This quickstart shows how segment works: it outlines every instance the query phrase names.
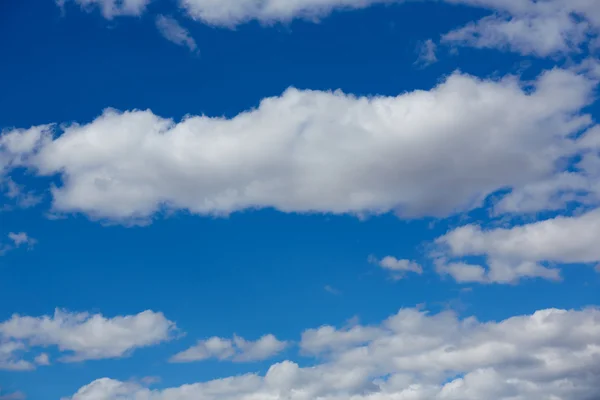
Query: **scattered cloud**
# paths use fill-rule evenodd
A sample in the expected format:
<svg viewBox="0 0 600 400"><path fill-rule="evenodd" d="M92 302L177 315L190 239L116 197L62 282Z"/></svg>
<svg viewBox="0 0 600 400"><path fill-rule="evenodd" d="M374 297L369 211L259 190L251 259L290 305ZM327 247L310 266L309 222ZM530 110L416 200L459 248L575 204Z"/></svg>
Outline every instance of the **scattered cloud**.
<svg viewBox="0 0 600 400"><path fill-rule="evenodd" d="M230 360L234 362L249 362L265 360L278 354L288 346L287 342L277 340L274 335L268 334L255 341L248 341L241 337L235 336L231 339L215 337L200 341L194 346L171 357L170 361L176 363L200 361L212 358L220 360Z"/></svg>
<svg viewBox="0 0 600 400"><path fill-rule="evenodd" d="M192 52L197 52L197 45L195 41L191 36L188 30L181 26L177 20L170 16L158 15L155 20L157 28L164 38L178 45L187 47Z"/></svg>
<svg viewBox="0 0 600 400"><path fill-rule="evenodd" d="M8 235L9 239L13 242L15 247L19 247L23 245L26 245L33 246L37 241L29 236L24 232L15 233L11 231Z"/></svg>
<svg viewBox="0 0 600 400"><path fill-rule="evenodd" d="M19 371L26 371L34 369L36 367L31 363L19 358L20 354L26 350L26 346L20 342L8 340L0 337L0 370Z"/></svg>
<svg viewBox="0 0 600 400"><path fill-rule="evenodd" d="M574 217L559 216L554 218L509 228L483 229L477 225L466 225L453 230L436 240L436 244L441 247L441 254L437 262L439 272L451 275L459 282L513 283L523 278L532 278L536 277L555 280L560 279L560 269L545 266L544 263L574 264L576 263L595 264L600 261L600 247L597 239L600 235L600 209L596 209ZM448 262L447 258L460 258L469 256L484 256L487 261L487 269L480 265L471 265L460 262Z"/></svg>
<svg viewBox="0 0 600 400"><path fill-rule="evenodd" d="M30 347L41 347L56 346L61 352L66 353L60 360L66 362L73 362L89 360L125 357L137 348L151 346L171 339L176 329L175 324L164 317L162 313L156 313L152 311L145 311L136 315L121 316L107 318L99 314L91 315L87 313L71 313L57 309L53 316L32 317L28 316L13 315L10 319L0 323L0 337L7 347L3 353L0 349L0 364L2 359L1 353L12 355L18 350L24 350ZM50 360L47 355L41 354L34 360L41 365ZM31 369L34 365L18 360L21 369ZM6 362L14 365L15 361L7 358Z"/></svg>
<svg viewBox="0 0 600 400"><path fill-rule="evenodd" d="M40 354L34 358L35 363L38 365L42 366L46 366L50 365L50 359L48 354L46 353L42 353Z"/></svg>
<svg viewBox="0 0 600 400"><path fill-rule="evenodd" d="M374 256L370 256L368 261L378 266L391 272L393 278L398 280L403 278L406 273L411 272L418 274L423 274L423 269L421 265L413 261L405 259L398 259L392 256L386 256L380 260Z"/></svg>
<svg viewBox="0 0 600 400"><path fill-rule="evenodd" d="M441 40L446 43L481 48L493 48L513 51L526 55L533 55L542 57L580 52L583 46L590 41L590 37L596 37L600 31L600 11L595 0L550 0L544 1L526 0L522 1L512 0L507 1L487 0L448 0L451 2L492 9L496 13L445 34Z"/></svg>
<svg viewBox="0 0 600 400"><path fill-rule="evenodd" d="M56 0L57 6L64 12L66 3L72 2L78 5L85 11L90 12L96 9L99 9L105 19L111 19L122 16L139 16L143 14L151 0Z"/></svg>
<svg viewBox="0 0 600 400"><path fill-rule="evenodd" d="M533 314L515 317L498 322L480 322L474 318L459 319L453 311L433 315L414 309L405 309L376 326L362 326L340 331L333 327L320 328L317 341L304 340L309 334L303 335L304 347L313 354L325 356L325 361L314 366L303 368L290 361L273 364L264 376L249 374L160 390L153 390L137 385L106 378L99 379L83 387L69 399L76 400L123 397L141 399L155 398L184 400L189 399L223 400L278 399L375 400L409 399L420 400L479 400L483 398L521 400L530 399L585 400L594 398L600 389L596 376L600 373L600 309L571 310L542 309Z"/></svg>
<svg viewBox="0 0 600 400"><path fill-rule="evenodd" d="M23 246L27 246L30 250L37 242L37 240L31 237L25 232L13 233L15 232L11 232L7 235L9 242L8 244L4 244L0 243L0 256L10 251Z"/></svg>
<svg viewBox="0 0 600 400"><path fill-rule="evenodd" d="M151 386L161 382L161 378L157 376L147 376L142 378L141 377L140 381L143 385L147 386Z"/></svg>
<svg viewBox="0 0 600 400"><path fill-rule="evenodd" d="M564 159L589 150L572 135L591 125L591 117L581 111L589 104L596 82L571 70L553 69L542 74L525 90L522 82L513 76L497 80L484 80L456 72L430 91L417 91L393 97L357 97L340 93L290 89L280 96L263 100L258 108L242 113L231 119L190 116L178 123L158 117L150 111L119 112L109 109L91 123L66 126L58 137L49 126L6 132L0 140L25 141L24 135L32 136L19 161L39 174L62 176L62 184L52 189L54 212L81 212L93 218L122 222L149 219L161 209L186 210L196 214L222 215L250 208L272 207L284 212L315 212L363 215L393 211L402 217L444 216L481 206L484 199L497 190L534 184L552 176Z"/></svg>
<svg viewBox="0 0 600 400"><path fill-rule="evenodd" d="M42 196L36 194L32 191L26 191L23 185L18 184L10 177L7 178L4 183L2 183L1 170L0 173L0 184L4 186L5 193L4 194L7 198L13 200L18 208L29 208L34 206L38 204L42 201Z"/></svg>
<svg viewBox="0 0 600 400"><path fill-rule="evenodd" d="M438 61L437 54L436 56L437 46L433 40L429 39L420 44L418 48L418 52L419 56L414 65L422 66L420 67L425 67L435 63Z"/></svg>

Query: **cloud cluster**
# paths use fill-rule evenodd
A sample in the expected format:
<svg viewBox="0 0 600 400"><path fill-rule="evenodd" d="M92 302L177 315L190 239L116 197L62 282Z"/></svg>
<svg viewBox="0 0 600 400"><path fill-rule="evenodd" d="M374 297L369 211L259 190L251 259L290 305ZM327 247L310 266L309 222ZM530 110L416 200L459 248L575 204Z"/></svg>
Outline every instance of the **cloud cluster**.
<svg viewBox="0 0 600 400"><path fill-rule="evenodd" d="M53 316L36 317L13 315L10 319L0 323L0 369L22 370L33 369L34 364L17 357L32 347L43 347L56 346L60 352L66 353L60 360L67 362L124 357L137 348L154 345L171 339L176 329L175 324L167 319L160 313L145 311L136 315L120 316L108 318L98 314L91 315L87 313L71 313L57 309ZM35 364L46 365L50 362L48 355L42 352L35 357Z"/></svg>
<svg viewBox="0 0 600 400"><path fill-rule="evenodd" d="M91 217L117 221L146 220L163 209L184 210L198 214L220 215L251 208L274 208L284 212L309 212L367 214L393 211L402 217L443 216L480 206L486 197L500 189L522 187L552 178L564 159L585 150L573 135L591 125L591 118L582 111L589 103L596 83L585 75L569 70L556 69L545 72L527 86L514 77L489 81L456 72L430 91L416 91L392 97L357 97L343 93L290 89L280 96L262 100L258 108L241 113L231 119L192 115L178 123L155 115L150 111L107 111L90 123L65 126L57 133L51 125L4 132L0 141L11 144L5 152L6 165L26 165L41 175L60 175L63 184L52 189L54 211L79 212Z"/></svg>
<svg viewBox="0 0 600 400"><path fill-rule="evenodd" d="M234 362L248 362L265 360L274 356L284 350L289 344L284 341L279 341L272 333L264 336L255 341L250 341L238 336L234 336L232 340L223 338L215 337L200 341L194 346L173 356L169 361L178 363L200 361L212 358L220 360L230 360Z"/></svg>
<svg viewBox="0 0 600 400"><path fill-rule="evenodd" d="M473 318L460 319L450 312L433 315L406 308L377 326L362 326L340 331L332 327L324 327L303 336L302 346L313 354L323 354L325 360L316 366L303 368L290 361L274 364L264 376L250 374L161 390L152 390L133 384L105 378L97 380L82 388L69 399L74 400L133 398L140 400L202 399L237 400L313 400L479 400L483 399L504 400L592 400L600 390L597 377L600 372L600 311L596 309L573 311L551 309L539 311L531 315L515 317L499 322L482 323ZM313 338L318 331L318 346Z"/></svg>

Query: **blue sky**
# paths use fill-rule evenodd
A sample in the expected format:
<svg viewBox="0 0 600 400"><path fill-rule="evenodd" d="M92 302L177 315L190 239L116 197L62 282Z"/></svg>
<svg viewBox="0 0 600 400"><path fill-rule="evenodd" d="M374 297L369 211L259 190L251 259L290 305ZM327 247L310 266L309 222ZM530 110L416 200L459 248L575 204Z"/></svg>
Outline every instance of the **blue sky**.
<svg viewBox="0 0 600 400"><path fill-rule="evenodd" d="M8 0L0 3L0 133L0 400L184 400L193 399L256 400L523 400L592 400L600 390L595 376L600 370L600 245L600 128L596 126L598 106L600 6L593 0L449 0L445 1L307 0L64 0Z"/></svg>

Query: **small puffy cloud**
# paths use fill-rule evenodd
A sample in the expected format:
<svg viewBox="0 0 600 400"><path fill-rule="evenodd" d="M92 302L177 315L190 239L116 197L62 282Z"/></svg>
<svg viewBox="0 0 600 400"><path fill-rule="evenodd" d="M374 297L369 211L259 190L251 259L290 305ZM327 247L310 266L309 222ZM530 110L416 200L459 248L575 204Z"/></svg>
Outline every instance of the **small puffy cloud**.
<svg viewBox="0 0 600 400"><path fill-rule="evenodd" d="M99 314L77 313L71 313L57 309L53 316L32 317L28 316L13 315L10 319L0 323L0 340L7 341L10 351L4 351L10 355L17 350L25 350L24 343L29 347L41 347L56 346L61 352L66 353L60 360L70 362L99 359L124 357L136 349L158 344L171 339L176 327L174 323L166 319L163 314L150 311L145 311L136 315L118 316L111 318L107 318ZM40 366L49 361L48 356L41 354L35 360Z"/></svg>
<svg viewBox="0 0 600 400"><path fill-rule="evenodd" d="M179 22L172 17L161 15L157 16L155 21L157 28L163 37L169 41L181 46L186 46L190 51L195 52L197 49L197 45L195 41L191 36L188 30L181 26Z"/></svg>
<svg viewBox="0 0 600 400"><path fill-rule="evenodd" d="M14 243L14 246L19 247L23 245L27 245L31 246L35 244L36 242L37 241L26 234L28 233L22 232L17 233L11 232L8 234L8 238Z"/></svg>
<svg viewBox="0 0 600 400"><path fill-rule="evenodd" d="M34 361L37 365L44 366L50 365L50 359L48 354L46 353L42 353L40 354L34 358Z"/></svg>
<svg viewBox="0 0 600 400"><path fill-rule="evenodd" d="M56 3L63 11L66 3L72 2L80 6L84 10L89 12L95 9L99 9L105 19L112 19L121 16L138 16L142 14L151 0L56 0Z"/></svg>
<svg viewBox="0 0 600 400"><path fill-rule="evenodd" d="M264 99L258 108L241 113L231 119L191 116L179 122L159 117L148 110L121 112L109 109L91 123L63 126L61 135L37 137L41 140L26 147L31 151L21 158L34 173L61 177L63 183L52 189L54 212L81 212L93 218L122 222L147 221L162 210L185 210L197 214L222 215L250 208L273 208L285 212L315 212L362 215L394 212L403 217L444 216L480 206L486 197L501 189L522 187L551 177L564 159L586 151L573 135L591 125L591 119L583 111L590 101L596 82L571 70L555 69L542 74L526 90L516 77L488 81L455 72L432 90L406 93L393 97L357 97L343 93L290 89L280 96ZM10 131L3 134L17 140L28 131Z"/></svg>
<svg viewBox="0 0 600 400"><path fill-rule="evenodd" d="M571 217L559 216L554 218L508 228L483 229L477 225L467 225L454 229L435 241L441 248L442 254L436 261L439 272L451 275L459 282L513 283L523 278L532 278L536 277L555 280L561 278L559 269L546 267L545 263L570 264L580 263L593 264L600 262L600 247L597 242L600 235L600 208L580 215ZM484 256L487 260L487 269L482 266L449 261L447 260L471 256Z"/></svg>
<svg viewBox="0 0 600 400"><path fill-rule="evenodd" d="M282 351L288 346L287 342L277 340L274 335L268 334L255 341L250 341L238 336L234 336L233 339L227 339L215 337L200 341L194 346L171 357L170 361L177 363L200 361L212 358L220 360L230 360L234 362L248 362L265 360L274 356Z"/></svg>
<svg viewBox="0 0 600 400"><path fill-rule="evenodd" d="M115 399L122 398L174 400L246 400L259 399L282 400L286 399L357 400L529 400L587 400L595 398L600 390L597 377L600 372L600 310L592 309L570 310L548 309L499 321L481 322L474 318L460 318L452 312L432 314L414 309L403 309L378 325L360 326L339 330L333 327L324 327L304 333L302 347L312 354L327 354L326 361L304 368L289 360L272 365L264 375L249 374L158 390L108 378L101 378L81 388L69 400Z"/></svg>
<svg viewBox="0 0 600 400"><path fill-rule="evenodd" d="M386 256L382 259L378 259L374 256L370 256L368 260L372 263L378 265L378 266L391 272L393 277L396 279L402 279L406 273L411 272L418 274L423 274L423 269L421 265L413 261L406 259L398 259L392 256Z"/></svg>

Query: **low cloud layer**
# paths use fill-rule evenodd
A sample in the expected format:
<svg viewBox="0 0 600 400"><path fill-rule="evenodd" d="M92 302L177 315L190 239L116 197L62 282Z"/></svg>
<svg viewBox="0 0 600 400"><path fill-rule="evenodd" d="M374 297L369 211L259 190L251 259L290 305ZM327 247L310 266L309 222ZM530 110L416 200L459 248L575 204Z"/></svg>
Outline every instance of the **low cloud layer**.
<svg viewBox="0 0 600 400"><path fill-rule="evenodd" d="M590 400L600 391L596 377L600 372L600 311L596 309L572 311L550 309L498 322L482 323L473 318L460 319L451 312L434 315L406 308L377 326L357 326L344 330L326 326L303 336L301 346L312 354L324 356L324 362L313 367L303 368L290 361L274 364L264 376L250 374L161 390L152 390L138 385L105 378L97 380L82 388L69 399L74 400L133 398L140 400L161 399L251 400L256 399L283 400L343 400L479 400L483 398L497 400ZM318 346L313 338L319 335Z"/></svg>

